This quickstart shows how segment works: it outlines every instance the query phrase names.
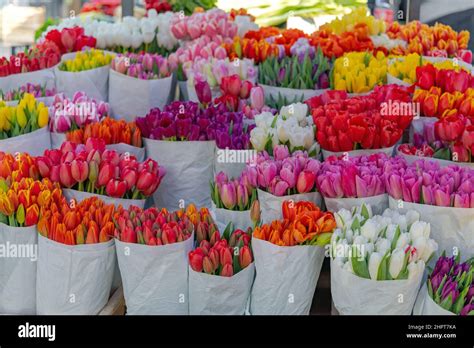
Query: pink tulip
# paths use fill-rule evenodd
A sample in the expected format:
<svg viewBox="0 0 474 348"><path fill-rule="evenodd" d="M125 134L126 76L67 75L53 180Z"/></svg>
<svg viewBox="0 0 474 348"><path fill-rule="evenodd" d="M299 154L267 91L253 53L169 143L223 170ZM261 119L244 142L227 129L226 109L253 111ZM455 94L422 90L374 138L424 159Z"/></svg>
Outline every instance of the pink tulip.
<svg viewBox="0 0 474 348"><path fill-rule="evenodd" d="M296 185L298 193L306 193L311 191L315 185L316 177L315 173L307 170L303 170L298 176L297 185Z"/></svg>
<svg viewBox="0 0 474 348"><path fill-rule="evenodd" d="M64 112L60 112L58 115L58 111L55 115L54 120L53 131L56 132L63 133L68 131L71 127L71 119L64 114Z"/></svg>
<svg viewBox="0 0 474 348"><path fill-rule="evenodd" d="M285 145L276 145L273 149L273 153L275 160L284 160L284 159L289 157L290 154L289 151L288 147Z"/></svg>
<svg viewBox="0 0 474 348"><path fill-rule="evenodd" d="M233 275L233 268L232 264L229 263L224 265L220 274L221 276L228 277L232 277Z"/></svg>
<svg viewBox="0 0 474 348"><path fill-rule="evenodd" d="M250 99L251 107L256 110L261 111L264 105L265 105L264 94L263 88L260 86L256 86L251 89L250 94Z"/></svg>
<svg viewBox="0 0 474 348"><path fill-rule="evenodd" d="M124 197L123 196L127 190L127 184L125 181L121 180L112 179L107 183L106 188L106 192L108 196L118 198Z"/></svg>
<svg viewBox="0 0 474 348"><path fill-rule="evenodd" d="M209 84L205 81L196 81L195 84L195 88L196 94L201 104L206 105L212 101L212 93Z"/></svg>
<svg viewBox="0 0 474 348"><path fill-rule="evenodd" d="M469 208L470 206L470 195L465 193L463 194L455 194L454 197L453 207L464 208Z"/></svg>
<svg viewBox="0 0 474 348"><path fill-rule="evenodd" d="M220 195L222 202L227 209L232 210L236 204L237 202L236 193L236 189L233 183L225 183L221 185L220 191Z"/></svg>
<svg viewBox="0 0 474 348"><path fill-rule="evenodd" d="M434 190L434 200L437 206L442 206L447 207L451 205L451 202L449 194L440 189L441 188Z"/></svg>
<svg viewBox="0 0 474 348"><path fill-rule="evenodd" d="M87 162L80 160L76 159L71 162L71 174L73 178L76 182L81 183L85 181L88 177L89 173L89 168Z"/></svg>
<svg viewBox="0 0 474 348"><path fill-rule="evenodd" d="M59 178L62 186L69 188L73 186L76 182L72 176L71 169L71 163L62 163L60 166L59 170L60 170L59 174Z"/></svg>
<svg viewBox="0 0 474 348"><path fill-rule="evenodd" d="M287 182L283 180L279 180L281 179L279 177L275 177L272 181L271 188L271 193L276 196L282 196L286 195L289 188L290 188Z"/></svg>
<svg viewBox="0 0 474 348"><path fill-rule="evenodd" d="M240 210L244 210L244 208L248 205L249 197L249 193L246 186L242 184L238 184L236 194L237 192L237 203L239 207Z"/></svg>
<svg viewBox="0 0 474 348"><path fill-rule="evenodd" d="M107 162L103 162L102 164L101 162L100 169L98 174L97 183L97 187L101 187L107 185L107 184L113 177L115 172L115 168L112 164Z"/></svg>
<svg viewBox="0 0 474 348"><path fill-rule="evenodd" d="M349 165L349 166L342 168L342 188L344 193L344 197L366 197L364 196L360 196L356 184L359 180L359 186L361 185L360 180L362 180L357 174L357 167L354 165ZM363 189L360 186L359 189Z"/></svg>
<svg viewBox="0 0 474 348"><path fill-rule="evenodd" d="M435 202L434 203L434 198L432 194L431 188L428 186L424 186L423 184L422 189L422 194L423 204L433 205Z"/></svg>

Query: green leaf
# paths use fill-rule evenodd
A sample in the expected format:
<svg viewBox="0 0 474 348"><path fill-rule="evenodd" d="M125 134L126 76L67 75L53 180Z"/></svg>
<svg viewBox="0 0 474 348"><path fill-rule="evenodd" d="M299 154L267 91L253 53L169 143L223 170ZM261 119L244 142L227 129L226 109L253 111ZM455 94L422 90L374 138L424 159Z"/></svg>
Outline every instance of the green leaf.
<svg viewBox="0 0 474 348"><path fill-rule="evenodd" d="M397 226L393 239L392 238L391 249L393 251L395 249L397 242L401 234L401 231L399 226L397 224Z"/></svg>
<svg viewBox="0 0 474 348"><path fill-rule="evenodd" d="M370 217L369 211L368 210L365 204L365 202L362 206L361 210L361 214L365 219L369 219Z"/></svg>
<svg viewBox="0 0 474 348"><path fill-rule="evenodd" d="M350 260L355 274L363 278L370 279L370 276L367 262L365 258L360 257L359 252L359 251L356 245L352 245L352 251L351 258Z"/></svg>
<svg viewBox="0 0 474 348"><path fill-rule="evenodd" d="M353 220L353 221L351 225L351 229L354 231L356 230L360 230L360 223L357 217Z"/></svg>
<svg viewBox="0 0 474 348"><path fill-rule="evenodd" d="M390 255L388 250L385 255L383 257L380 263L379 268L377 274L377 280L389 280L389 277L388 266L390 258L389 255Z"/></svg>
<svg viewBox="0 0 474 348"><path fill-rule="evenodd" d="M233 222L229 222L226 227L222 235L222 238L227 240L228 242L230 237L230 236L233 231Z"/></svg>

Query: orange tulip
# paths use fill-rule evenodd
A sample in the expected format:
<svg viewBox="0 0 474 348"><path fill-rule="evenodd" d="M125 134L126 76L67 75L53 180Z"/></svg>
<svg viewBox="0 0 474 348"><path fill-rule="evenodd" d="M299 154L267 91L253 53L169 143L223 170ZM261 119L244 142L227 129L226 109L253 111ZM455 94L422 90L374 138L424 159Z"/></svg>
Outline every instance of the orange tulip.
<svg viewBox="0 0 474 348"><path fill-rule="evenodd" d="M25 222L25 226L32 226L38 223L39 217L39 208L37 204L35 204L27 208L26 213Z"/></svg>

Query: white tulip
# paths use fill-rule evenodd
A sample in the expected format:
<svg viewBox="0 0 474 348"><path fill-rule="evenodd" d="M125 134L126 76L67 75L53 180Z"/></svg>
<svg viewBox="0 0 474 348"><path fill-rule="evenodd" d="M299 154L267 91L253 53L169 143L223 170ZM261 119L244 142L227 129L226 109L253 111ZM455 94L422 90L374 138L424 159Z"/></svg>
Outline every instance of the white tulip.
<svg viewBox="0 0 474 348"><path fill-rule="evenodd" d="M281 109L279 114L285 118L293 118L293 117L299 122L303 121L306 117L308 114L308 108L306 104L304 103L295 103L287 106L283 106Z"/></svg>
<svg viewBox="0 0 474 348"><path fill-rule="evenodd" d="M363 245L367 243L368 241L366 237L362 235L359 235L355 237L352 244L355 245Z"/></svg>
<svg viewBox="0 0 474 348"><path fill-rule="evenodd" d="M292 149L296 147L303 147L304 145L304 132L303 128L299 127L295 127L288 132L288 138L290 145Z"/></svg>
<svg viewBox="0 0 474 348"><path fill-rule="evenodd" d="M413 258L414 261L421 259L421 258L424 253L428 243L428 238L427 238L423 236L420 236L418 237L412 241L412 245L416 250L416 251Z"/></svg>
<svg viewBox="0 0 474 348"><path fill-rule="evenodd" d="M410 238L409 233L401 233L398 239L396 244L396 248L404 249L408 244L410 240Z"/></svg>
<svg viewBox="0 0 474 348"><path fill-rule="evenodd" d="M432 255L432 254L438 250L438 245L436 241L432 239L429 239L425 248L420 258L426 263L424 264L428 263L428 261Z"/></svg>
<svg viewBox="0 0 474 348"><path fill-rule="evenodd" d="M387 225L386 236L390 241L392 241L395 235L395 233L397 229L398 225L392 224L391 223Z"/></svg>
<svg viewBox="0 0 474 348"><path fill-rule="evenodd" d="M286 124L282 123L278 125L277 126L277 132L279 140L282 143L286 143L289 139L290 135L292 132L288 127Z"/></svg>
<svg viewBox="0 0 474 348"><path fill-rule="evenodd" d="M400 229L402 232L406 232L407 230L407 221L405 215L399 215L395 218L391 220L395 221L393 222L399 225Z"/></svg>
<svg viewBox="0 0 474 348"><path fill-rule="evenodd" d="M378 236L379 231L377 229L377 225L373 220L369 219L365 223L361 228L361 234L367 238L368 240L373 242Z"/></svg>
<svg viewBox="0 0 474 348"><path fill-rule="evenodd" d="M410 230L410 236L412 240L414 240L422 236L428 238L429 238L430 232L430 224L423 221L416 221L411 225Z"/></svg>
<svg viewBox="0 0 474 348"><path fill-rule="evenodd" d="M342 228L347 225L347 221L349 221L352 217L352 215L350 211L346 209L342 209L335 213L335 219L337 227Z"/></svg>
<svg viewBox="0 0 474 348"><path fill-rule="evenodd" d="M353 233L352 229L347 229L345 233L345 239L350 243L352 243L353 239L353 237L354 233Z"/></svg>
<svg viewBox="0 0 474 348"><path fill-rule="evenodd" d="M412 262L408 264L408 279L412 279L416 278L419 274L424 272L425 264L421 259L420 261L416 262Z"/></svg>
<svg viewBox="0 0 474 348"><path fill-rule="evenodd" d="M255 124L257 128L261 128L266 129L270 127L273 121L274 115L270 112L262 112L264 113L257 114L254 119L255 119Z"/></svg>
<svg viewBox="0 0 474 348"><path fill-rule="evenodd" d="M312 128L313 127L307 127L303 128L303 145L305 149L309 152L315 143L315 139L314 132Z"/></svg>
<svg viewBox="0 0 474 348"><path fill-rule="evenodd" d="M353 274L354 274L354 272L352 267L352 263L350 260L348 261L344 264L343 269Z"/></svg>
<svg viewBox="0 0 474 348"><path fill-rule="evenodd" d="M404 261L405 254L403 250L404 249L397 248L395 249L394 249L391 255L389 265L389 272L391 277L395 279L398 277L402 269Z"/></svg>
<svg viewBox="0 0 474 348"><path fill-rule="evenodd" d="M376 241L375 246L375 250L380 253L380 254L385 255L386 252L391 249L391 241L386 238L380 238Z"/></svg>
<svg viewBox="0 0 474 348"><path fill-rule="evenodd" d="M370 242L367 242L363 247L364 256L367 256L373 253L375 248L374 243Z"/></svg>
<svg viewBox="0 0 474 348"><path fill-rule="evenodd" d="M406 216L407 225L409 226L411 225L420 219L420 214L415 210L408 210L405 216Z"/></svg>
<svg viewBox="0 0 474 348"><path fill-rule="evenodd" d="M380 264L382 259L382 255L377 252L375 252L371 254L369 259L368 268L370 276L371 279L376 280Z"/></svg>
<svg viewBox="0 0 474 348"><path fill-rule="evenodd" d="M253 148L257 151L263 151L267 142L268 136L267 132L266 132L261 128L257 127L253 129L252 129L250 133L250 141L252 144Z"/></svg>

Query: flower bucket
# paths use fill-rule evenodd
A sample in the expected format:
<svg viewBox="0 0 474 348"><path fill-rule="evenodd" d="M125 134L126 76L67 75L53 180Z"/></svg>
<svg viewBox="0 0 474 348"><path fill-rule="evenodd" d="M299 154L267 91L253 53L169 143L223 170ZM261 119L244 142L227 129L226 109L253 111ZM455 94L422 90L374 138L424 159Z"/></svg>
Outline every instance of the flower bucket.
<svg viewBox="0 0 474 348"><path fill-rule="evenodd" d="M383 153L387 154L390 158L393 154L395 146L391 147L384 148L378 149L363 149L347 151L335 152L330 151L322 149L321 150L324 159L326 159L330 156L345 156L354 157L364 155L370 155L376 153Z"/></svg>
<svg viewBox="0 0 474 348"><path fill-rule="evenodd" d="M38 233L35 226L25 227L12 227L0 222L0 246L2 246L2 254L0 258L0 314L31 315L36 314L36 280L38 249Z"/></svg>
<svg viewBox="0 0 474 348"><path fill-rule="evenodd" d="M24 152L29 154L32 156L39 156L43 155L44 151L51 148L51 139L48 127L44 127L30 133L25 134L1 140L0 141L0 151L13 154L17 153L22 153Z"/></svg>
<svg viewBox="0 0 474 348"><path fill-rule="evenodd" d="M298 89L279 87L271 86L262 84L258 84L263 88L265 97L271 96L273 99L277 100L281 97L286 98L286 101L290 103L297 102L303 102L308 99L312 97L321 95L329 89L319 89L315 90L311 89Z"/></svg>
<svg viewBox="0 0 474 348"><path fill-rule="evenodd" d="M455 315L455 314L445 309L440 306L429 296L426 284L424 284L419 293L417 298L413 312L414 315L442 315L446 316L447 315L451 316Z"/></svg>
<svg viewBox="0 0 474 348"><path fill-rule="evenodd" d="M253 223L250 217L250 210L240 211L235 211L222 208L217 208L213 202L212 207L211 213L214 219L219 226L219 230L224 230L227 225L232 221L234 229L240 229L246 231L248 227L253 227Z"/></svg>
<svg viewBox="0 0 474 348"><path fill-rule="evenodd" d="M246 310L255 274L254 262L244 269L231 277L218 276L195 271L189 266L189 315L243 315Z"/></svg>
<svg viewBox="0 0 474 348"><path fill-rule="evenodd" d="M188 239L182 242L158 246L151 246L132 243L127 243L116 240L116 251L123 284L125 300L127 308L127 314L132 315L185 315L189 314L188 285L188 253L192 250L194 241L194 233Z"/></svg>
<svg viewBox="0 0 474 348"><path fill-rule="evenodd" d="M39 253L37 273L37 314L42 315L96 315L101 311L108 301L112 284L115 262L115 254L114 239L104 243L73 245L67 245L59 243L39 235Z"/></svg>
<svg viewBox="0 0 474 348"><path fill-rule="evenodd" d="M173 76L171 75L165 78L150 80L145 80L125 75L114 70L110 69L108 93L109 97L109 101L112 111L113 117L117 119L124 119L129 122L134 121L137 116L145 116L151 109L156 107L163 108L167 103L171 92Z"/></svg>
<svg viewBox="0 0 474 348"><path fill-rule="evenodd" d="M0 90L6 92L14 90L19 88L27 84L27 83L36 84L50 88L54 86L55 82L54 67L50 68L35 71L9 75L10 76L0 77Z"/></svg>
<svg viewBox="0 0 474 348"><path fill-rule="evenodd" d="M415 134L423 134L423 132L425 124L429 123L433 123L439 120L438 119L437 117L426 117L422 117L414 118L411 123L409 130L409 143L413 143Z"/></svg>
<svg viewBox="0 0 474 348"><path fill-rule="evenodd" d="M263 240L252 238L252 245L254 256L256 272L256 277L252 288L250 302L250 314L255 315L308 315L310 310L317 283L325 255L325 249L321 247L305 245L299 246L279 246Z"/></svg>
<svg viewBox="0 0 474 348"><path fill-rule="evenodd" d="M326 210L336 213L341 209L345 209L350 210L354 207L360 207L363 203L370 204L374 215L382 215L383 211L388 208L388 194L383 194L375 196L370 197L354 198L332 198L324 197L325 207L326 205Z"/></svg>

